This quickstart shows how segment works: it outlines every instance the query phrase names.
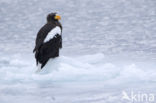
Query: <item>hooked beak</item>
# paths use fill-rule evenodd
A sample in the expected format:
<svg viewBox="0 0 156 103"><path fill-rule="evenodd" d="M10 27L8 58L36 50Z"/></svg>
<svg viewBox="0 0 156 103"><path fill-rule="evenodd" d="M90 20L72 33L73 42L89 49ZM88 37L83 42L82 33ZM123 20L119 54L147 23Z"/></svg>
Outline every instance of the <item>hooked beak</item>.
<svg viewBox="0 0 156 103"><path fill-rule="evenodd" d="M62 18L58 15L56 15L55 18L56 20L60 20Z"/></svg>

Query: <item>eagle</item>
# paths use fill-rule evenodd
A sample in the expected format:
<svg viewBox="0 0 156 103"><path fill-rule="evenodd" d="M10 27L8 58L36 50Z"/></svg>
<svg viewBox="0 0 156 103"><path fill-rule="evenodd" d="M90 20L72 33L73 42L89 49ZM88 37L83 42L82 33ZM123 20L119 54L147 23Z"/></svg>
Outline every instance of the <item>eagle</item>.
<svg viewBox="0 0 156 103"><path fill-rule="evenodd" d="M62 26L60 22L58 21L62 18L56 13L51 13L47 15L47 23L41 28L37 34L36 40L35 47L33 51L35 54L36 64L39 68L40 70L45 66L49 59L58 57L59 55L59 51L62 47Z"/></svg>

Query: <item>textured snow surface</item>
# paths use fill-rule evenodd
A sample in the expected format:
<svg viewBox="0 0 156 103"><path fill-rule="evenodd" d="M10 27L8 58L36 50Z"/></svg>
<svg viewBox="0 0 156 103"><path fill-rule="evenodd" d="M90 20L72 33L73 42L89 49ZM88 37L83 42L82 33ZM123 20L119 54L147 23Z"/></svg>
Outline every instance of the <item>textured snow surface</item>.
<svg viewBox="0 0 156 103"><path fill-rule="evenodd" d="M126 91L128 94L132 91L142 93L152 93L156 95L156 37L156 0L0 0L0 69L0 103L133 103L130 101L122 101L122 91ZM61 51L60 57L54 60L50 60L43 70L37 74L36 72L37 68L32 50L34 49L36 35L38 31L45 23L47 14L51 12L56 12L61 15L63 28L63 48ZM139 103L147 103L145 100Z"/></svg>
<svg viewBox="0 0 156 103"><path fill-rule="evenodd" d="M0 78L0 84L1 82L0 91L1 91L0 96L0 103L8 103L14 101L13 103L18 103L22 102L27 103L27 102L32 103L38 103L36 102L45 103L52 103L50 102L59 103L63 102L80 103L78 102L85 103L106 103L111 102L118 101L118 103L124 102L121 100L122 94L121 94L124 89L130 92L131 89L137 89L134 91L145 91L155 93L154 88L155 90L155 84L156 80L153 78L156 78L155 65L150 62L149 64L139 63L129 62L127 63L123 61L117 62L108 62L108 58L107 58L102 54L100 53L98 54L81 56L73 58L73 57L60 56L60 57L54 60L50 60L46 66L41 71L36 73L37 68L33 59L30 59L32 55L25 57L25 55L15 55L10 58L2 58L0 62L0 68L1 66L0 73L1 73Z"/></svg>

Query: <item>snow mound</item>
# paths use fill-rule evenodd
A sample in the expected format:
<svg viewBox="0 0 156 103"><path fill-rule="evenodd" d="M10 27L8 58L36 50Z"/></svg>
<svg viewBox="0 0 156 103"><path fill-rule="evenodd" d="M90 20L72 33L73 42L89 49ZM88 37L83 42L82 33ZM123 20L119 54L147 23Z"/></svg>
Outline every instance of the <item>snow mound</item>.
<svg viewBox="0 0 156 103"><path fill-rule="evenodd" d="M0 97L0 103L8 103L14 101L13 103L22 103L20 102L27 103L25 102L34 103L61 103L65 101L69 103L89 103L89 101L98 101L98 103L107 103L108 100L111 103L115 101L120 101L120 91L125 90L126 86L130 87L131 84L137 85L136 87L140 89L140 84L141 86L145 83L155 83L156 73L154 71L154 65L148 64L148 62L139 64L135 62L130 62L126 61L126 62L121 61L121 63L108 60L104 54L99 53L99 54L90 55L86 55L77 57L61 56L55 59L51 59L48 63L40 72L36 73L37 68L35 64L35 59L34 61L33 55L28 55L26 56L21 54L4 57L5 56L1 56L0 65L0 92L1 90ZM108 97L112 97L111 99Z"/></svg>
<svg viewBox="0 0 156 103"><path fill-rule="evenodd" d="M0 73L1 73L0 78L0 82L4 84L29 83L48 83L46 84L55 83L76 82L92 82L99 81L103 82L107 84L114 84L127 83L152 81L156 77L156 73L153 72L154 69L142 68L141 67L141 66L134 63L126 64L122 64L122 65L111 62L108 62L103 54L100 53L98 54L81 56L77 57L73 57L61 56L55 59L51 59L43 69L38 73L34 71L38 68L35 66L35 60L30 57L31 58L28 57L23 59L23 57L18 55L14 56L10 59L4 58L0 61L0 68L1 66Z"/></svg>

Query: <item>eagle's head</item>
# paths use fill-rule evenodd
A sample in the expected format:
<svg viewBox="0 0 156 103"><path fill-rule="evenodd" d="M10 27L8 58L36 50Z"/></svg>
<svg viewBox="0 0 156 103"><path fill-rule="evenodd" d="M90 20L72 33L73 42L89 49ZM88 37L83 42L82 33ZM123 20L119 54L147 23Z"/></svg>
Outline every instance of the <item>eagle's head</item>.
<svg viewBox="0 0 156 103"><path fill-rule="evenodd" d="M47 18L47 22L53 21L57 21L61 19L61 17L56 13L51 13L49 14L48 14Z"/></svg>

